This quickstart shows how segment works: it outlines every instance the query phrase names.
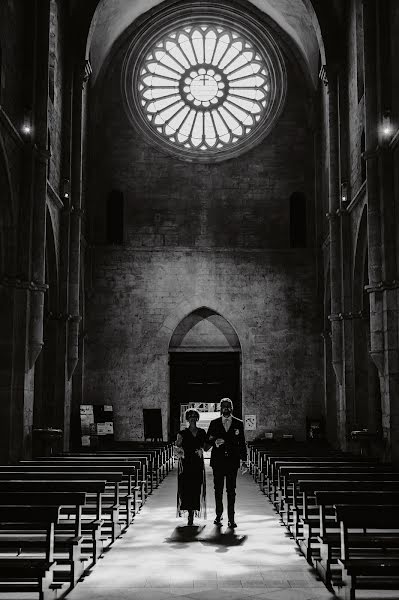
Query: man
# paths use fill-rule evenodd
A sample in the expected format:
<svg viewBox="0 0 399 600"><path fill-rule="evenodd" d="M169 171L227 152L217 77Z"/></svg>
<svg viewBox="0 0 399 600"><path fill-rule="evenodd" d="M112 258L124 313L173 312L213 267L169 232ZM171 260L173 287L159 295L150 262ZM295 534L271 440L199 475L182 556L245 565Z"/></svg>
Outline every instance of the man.
<svg viewBox="0 0 399 600"><path fill-rule="evenodd" d="M223 511L223 495L224 483L226 480L228 525L231 529L237 527L235 520L235 504L237 472L241 461L245 464L247 457L243 422L232 415L233 409L233 402L228 398L223 398L220 403L221 416L210 423L206 438L207 442L206 449L212 448L210 464L213 470L216 511L215 525L221 526Z"/></svg>

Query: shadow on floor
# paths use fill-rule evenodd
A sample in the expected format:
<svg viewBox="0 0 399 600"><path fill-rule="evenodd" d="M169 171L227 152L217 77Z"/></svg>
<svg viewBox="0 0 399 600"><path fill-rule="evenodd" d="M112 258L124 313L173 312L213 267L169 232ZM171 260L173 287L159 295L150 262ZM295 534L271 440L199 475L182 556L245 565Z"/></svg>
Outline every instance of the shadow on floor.
<svg viewBox="0 0 399 600"><path fill-rule="evenodd" d="M205 526L197 526L184 526L176 527L172 533L171 537L164 539L168 543L185 543L189 542L200 541L197 537L204 530Z"/></svg>
<svg viewBox="0 0 399 600"><path fill-rule="evenodd" d="M239 546L245 543L247 536L236 535L233 529L227 529L223 533L220 527L215 527L210 531L209 535L201 535L205 529L205 526L184 526L180 527L176 527L170 537L166 538L165 542L172 544L185 544L191 542L199 542L217 547L216 552L227 552L229 547Z"/></svg>
<svg viewBox="0 0 399 600"><path fill-rule="evenodd" d="M210 535L205 536L198 539L201 543L218 546L217 552L227 552L229 547L242 546L245 542L248 536L244 535L238 535L233 531L235 530L227 528L223 533L220 527L214 527Z"/></svg>

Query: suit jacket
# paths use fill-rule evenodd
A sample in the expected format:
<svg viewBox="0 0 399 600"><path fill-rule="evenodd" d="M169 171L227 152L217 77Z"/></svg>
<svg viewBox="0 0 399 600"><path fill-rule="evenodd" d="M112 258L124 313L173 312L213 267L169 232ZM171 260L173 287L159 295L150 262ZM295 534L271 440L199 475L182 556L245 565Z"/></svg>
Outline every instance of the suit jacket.
<svg viewBox="0 0 399 600"><path fill-rule="evenodd" d="M230 428L227 433L223 425L222 417L212 420L208 429L206 441L212 445L210 465L214 468L238 468L240 463L240 459L245 461L247 457L247 453L244 434L244 428L243 421L233 416ZM218 448L213 444L217 438L225 439L225 443Z"/></svg>

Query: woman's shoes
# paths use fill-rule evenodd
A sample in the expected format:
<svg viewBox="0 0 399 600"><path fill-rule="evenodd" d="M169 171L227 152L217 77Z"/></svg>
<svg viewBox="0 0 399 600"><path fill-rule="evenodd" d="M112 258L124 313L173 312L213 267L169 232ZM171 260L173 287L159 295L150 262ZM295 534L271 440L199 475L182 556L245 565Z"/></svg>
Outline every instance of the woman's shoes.
<svg viewBox="0 0 399 600"><path fill-rule="evenodd" d="M188 519L187 524L189 526L193 526L194 513L190 511L188 515Z"/></svg>

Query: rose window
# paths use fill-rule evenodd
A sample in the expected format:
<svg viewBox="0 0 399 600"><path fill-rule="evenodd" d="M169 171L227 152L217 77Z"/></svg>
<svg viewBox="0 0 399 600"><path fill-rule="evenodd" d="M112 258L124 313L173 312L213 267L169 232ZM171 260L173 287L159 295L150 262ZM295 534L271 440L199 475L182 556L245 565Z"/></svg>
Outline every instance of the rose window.
<svg viewBox="0 0 399 600"><path fill-rule="evenodd" d="M129 114L145 135L173 154L188 160L220 160L231 157L257 142L266 135L281 111L285 94L285 72L280 53L272 40L268 38L258 41L247 28L241 28L237 22L233 28L220 23L213 17L207 22L185 23L152 36L140 58L133 60L131 55L126 59L124 72L126 96Z"/></svg>

